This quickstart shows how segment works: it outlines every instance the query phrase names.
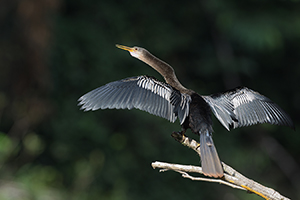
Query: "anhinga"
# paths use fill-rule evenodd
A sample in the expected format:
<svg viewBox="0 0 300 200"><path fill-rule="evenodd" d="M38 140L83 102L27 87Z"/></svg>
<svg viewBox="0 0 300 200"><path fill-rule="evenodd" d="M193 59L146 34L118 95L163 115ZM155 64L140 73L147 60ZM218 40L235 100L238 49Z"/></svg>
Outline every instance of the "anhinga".
<svg viewBox="0 0 300 200"><path fill-rule="evenodd" d="M146 76L140 76L132 77L109 83L94 90L84 95L79 99L79 104L84 111L110 108L123 109L129 109L136 108L167 119L173 123L178 116L182 129L181 134L184 134L189 127L193 133L200 135L200 144L201 162L203 173L208 176L217 177L223 177L223 171L222 166L212 139L212 124L211 111L227 130L234 128L252 125L259 123L267 123L281 125L294 126L292 121L288 115L276 104L266 97L252 90L245 87L241 87L221 93L205 96L199 95L195 91L185 88L178 80L172 67L154 56L144 48L136 47L131 48L121 45L117 45L118 48L129 51L132 56L144 62L149 65L161 74L164 78L166 83L159 81L152 77Z"/></svg>

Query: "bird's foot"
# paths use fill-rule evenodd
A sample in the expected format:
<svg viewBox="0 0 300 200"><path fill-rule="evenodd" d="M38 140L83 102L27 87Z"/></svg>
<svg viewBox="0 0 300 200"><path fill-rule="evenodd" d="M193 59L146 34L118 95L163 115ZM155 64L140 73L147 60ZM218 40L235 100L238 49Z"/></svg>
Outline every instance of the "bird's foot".
<svg viewBox="0 0 300 200"><path fill-rule="evenodd" d="M180 142L184 140L185 136L183 132L184 131L178 131L176 132L175 130L174 133L173 131L171 135L175 140Z"/></svg>
<svg viewBox="0 0 300 200"><path fill-rule="evenodd" d="M200 148L200 143L197 143L196 151L197 149L198 151L199 146Z"/></svg>

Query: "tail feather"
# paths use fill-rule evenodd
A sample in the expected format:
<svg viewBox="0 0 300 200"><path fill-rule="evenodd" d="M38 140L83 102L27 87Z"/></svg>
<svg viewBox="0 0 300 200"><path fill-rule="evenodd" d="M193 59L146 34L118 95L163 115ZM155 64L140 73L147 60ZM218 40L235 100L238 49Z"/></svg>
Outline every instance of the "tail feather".
<svg viewBox="0 0 300 200"><path fill-rule="evenodd" d="M215 147L211 135L207 130L206 133L200 133L200 144L201 162L202 170L204 174L204 175L212 177L222 177L223 175L223 169Z"/></svg>

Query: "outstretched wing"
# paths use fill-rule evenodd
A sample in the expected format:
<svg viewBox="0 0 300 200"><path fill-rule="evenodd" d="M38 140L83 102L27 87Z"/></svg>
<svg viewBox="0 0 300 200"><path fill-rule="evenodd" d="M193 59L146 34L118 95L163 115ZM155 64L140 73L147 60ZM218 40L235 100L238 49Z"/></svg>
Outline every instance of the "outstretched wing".
<svg viewBox="0 0 300 200"><path fill-rule="evenodd" d="M167 119L172 122L174 122L178 116L181 124L183 123L189 111L189 104L191 100L189 96L182 94L167 84L159 81L151 77L145 76L139 76L135 77L132 77L109 83L94 90L86 94L79 98L79 104L83 110L88 111L88 110L107 109L105 108L114 109L112 108L121 109L129 109L136 108Z"/></svg>
<svg viewBox="0 0 300 200"><path fill-rule="evenodd" d="M235 113L234 112L234 107L230 100L226 98L224 98L223 94L218 95L202 96L205 101L210 105L211 109L214 114L224 127L228 130L233 127L235 121L236 123L238 120Z"/></svg>
<svg viewBox="0 0 300 200"><path fill-rule="evenodd" d="M268 98L252 90L245 87L240 88L236 88L227 92L203 97L206 101L211 107L213 112L218 119L227 129L253 125L259 123L267 123L279 125L284 125L294 127L293 123L291 119L278 105L273 102Z"/></svg>

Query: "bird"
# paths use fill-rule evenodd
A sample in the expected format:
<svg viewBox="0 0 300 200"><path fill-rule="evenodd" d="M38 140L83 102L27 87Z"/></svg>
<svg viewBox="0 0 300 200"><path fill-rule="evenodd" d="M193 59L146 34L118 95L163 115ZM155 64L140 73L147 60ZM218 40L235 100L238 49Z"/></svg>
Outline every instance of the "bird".
<svg viewBox="0 0 300 200"><path fill-rule="evenodd" d="M263 95L246 87L239 87L223 92L210 95L201 95L194 91L183 86L178 80L174 70L170 65L151 54L147 49L135 46L131 47L121 45L115 45L119 48L128 51L132 57L139 59L157 71L164 78L165 82L160 81L153 77L145 75L131 77L109 83L93 90L80 97L78 100L82 110L86 111L102 109L129 109L136 108L166 119L174 123L178 117L182 130L177 132L184 135L187 129L200 136L200 145L201 165L203 174L209 177L220 178L224 176L222 165L212 138L213 131L212 124L212 113L228 131L231 129L262 123L268 123L278 125L284 125L293 128L294 124L288 114L270 99Z"/></svg>

